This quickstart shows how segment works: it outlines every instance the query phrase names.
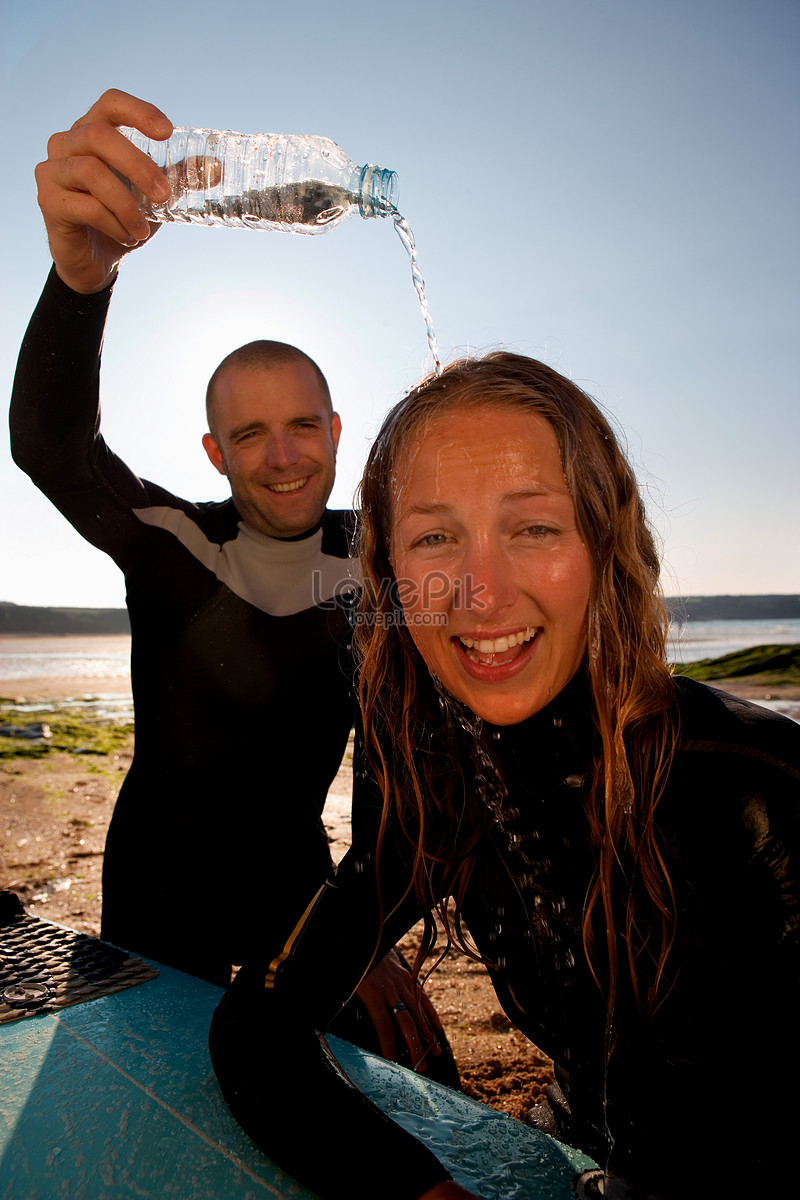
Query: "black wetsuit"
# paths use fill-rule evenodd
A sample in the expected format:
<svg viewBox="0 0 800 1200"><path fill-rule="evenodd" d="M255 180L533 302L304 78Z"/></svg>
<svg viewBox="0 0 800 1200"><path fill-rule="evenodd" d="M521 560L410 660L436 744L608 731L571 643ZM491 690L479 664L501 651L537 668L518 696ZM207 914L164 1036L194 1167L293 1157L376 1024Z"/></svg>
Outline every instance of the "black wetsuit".
<svg viewBox="0 0 800 1200"><path fill-rule="evenodd" d="M125 574L132 633L131 669L136 719L135 755L109 828L104 866L102 932L105 939L221 984L271 926L290 927L332 865L321 815L329 787L340 765L353 717L348 614L342 603L325 603L348 574L350 512L325 512L320 528L298 541L277 541L243 527L232 501L193 504L139 478L109 450L98 431L100 351L111 290L83 297L68 289L52 272L31 321L20 355L10 415L14 459L84 537L113 557Z"/></svg>
<svg viewBox="0 0 800 1200"><path fill-rule="evenodd" d="M619 1199L709 1200L794 1194L798 1175L792 1158L800 1112L796 1080L800 1071L800 727L792 721L687 680L676 681L682 737L657 817L665 857L676 892L678 929L661 1006L650 1023L640 1020L623 965L613 1023L614 1046L607 1067L605 1001L590 974L581 940L582 909L594 863L583 805L584 783L595 743L587 687L579 677L544 711L518 726L488 732L507 787L496 799L462 909L471 935L488 961L499 999L512 1021L569 1073L570 1139L608 1169L607 1195ZM390 830L379 861L383 912L392 914L381 929L372 864L377 796L374 783L363 777L354 794L354 846L294 937L287 958L274 945L246 966L216 1012L211 1033L212 1060L225 1095L238 1120L269 1155L322 1196L409 1200L447 1176L428 1151L370 1105L337 1071L313 1030L326 1028L374 955L392 943L418 915L414 901L400 901L409 879L409 851L402 837ZM327 1116L314 1130L314 1155L309 1157L302 1099L311 1090Z"/></svg>

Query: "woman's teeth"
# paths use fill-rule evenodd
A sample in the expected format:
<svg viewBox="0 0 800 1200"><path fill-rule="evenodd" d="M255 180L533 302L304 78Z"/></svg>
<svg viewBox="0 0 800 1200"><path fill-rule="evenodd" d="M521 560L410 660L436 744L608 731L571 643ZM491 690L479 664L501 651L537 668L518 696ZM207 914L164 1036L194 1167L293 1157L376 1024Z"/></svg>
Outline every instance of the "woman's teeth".
<svg viewBox="0 0 800 1200"><path fill-rule="evenodd" d="M474 639L470 637L461 637L460 640L465 649L472 649L482 654L490 654L503 653L516 646L530 641L536 634L532 628L528 627L523 631L502 636L496 639Z"/></svg>

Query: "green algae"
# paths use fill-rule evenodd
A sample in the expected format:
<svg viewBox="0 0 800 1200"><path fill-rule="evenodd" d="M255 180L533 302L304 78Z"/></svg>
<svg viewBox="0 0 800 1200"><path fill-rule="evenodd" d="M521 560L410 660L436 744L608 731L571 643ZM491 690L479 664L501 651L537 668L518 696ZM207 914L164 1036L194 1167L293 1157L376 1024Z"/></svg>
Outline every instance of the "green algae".
<svg viewBox="0 0 800 1200"><path fill-rule="evenodd" d="M675 664L674 673L703 682L740 679L754 686L777 687L783 685L800 686L800 645L794 644L757 646L711 659L704 659L687 664Z"/></svg>

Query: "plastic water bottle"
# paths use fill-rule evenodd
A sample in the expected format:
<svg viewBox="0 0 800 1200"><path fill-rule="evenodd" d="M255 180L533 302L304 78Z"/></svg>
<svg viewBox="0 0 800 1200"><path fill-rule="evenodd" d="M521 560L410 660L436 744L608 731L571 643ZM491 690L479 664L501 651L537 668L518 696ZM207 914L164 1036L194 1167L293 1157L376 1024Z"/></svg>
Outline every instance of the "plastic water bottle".
<svg viewBox="0 0 800 1200"><path fill-rule="evenodd" d="M178 128L164 141L150 140L135 129L124 127L120 131L163 168L173 193L165 204L152 205L126 180L139 201L146 219L156 222L176 222L287 231L306 234L323 233L357 213L366 218L395 214L398 185L396 173L373 165L357 166L332 140L318 136L265 134L246 135L230 131Z"/></svg>

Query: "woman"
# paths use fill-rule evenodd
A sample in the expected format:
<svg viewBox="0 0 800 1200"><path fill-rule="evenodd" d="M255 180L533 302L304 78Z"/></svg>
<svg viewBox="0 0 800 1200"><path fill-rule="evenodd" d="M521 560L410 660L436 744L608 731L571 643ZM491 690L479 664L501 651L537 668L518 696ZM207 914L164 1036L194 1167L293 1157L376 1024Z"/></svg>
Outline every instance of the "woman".
<svg viewBox="0 0 800 1200"><path fill-rule="evenodd" d="M422 914L427 920L426 953L435 938L431 910L437 903L451 939L483 959L509 1018L555 1060L567 1095L558 1112L558 1133L602 1164L597 1178L580 1183L586 1194L638 1198L787 1195L798 1103L786 1094L800 1064L797 1028L800 920L798 853L800 730L793 722L670 674L665 662L666 619L658 596L658 559L632 473L606 420L588 397L555 371L522 356L502 353L454 364L416 389L389 414L370 455L362 484L361 560L365 583L357 627L365 767L357 772L352 850L287 946L247 965L215 1016L211 1041L215 1070L236 1117L268 1154L323 1195L444 1200L467 1195L425 1150L375 1111L341 1076L312 1031L325 1028L373 961ZM291 1116L293 1090L327 1115L310 1162L307 1134Z"/></svg>

